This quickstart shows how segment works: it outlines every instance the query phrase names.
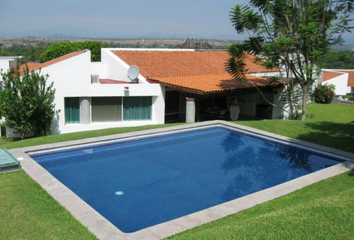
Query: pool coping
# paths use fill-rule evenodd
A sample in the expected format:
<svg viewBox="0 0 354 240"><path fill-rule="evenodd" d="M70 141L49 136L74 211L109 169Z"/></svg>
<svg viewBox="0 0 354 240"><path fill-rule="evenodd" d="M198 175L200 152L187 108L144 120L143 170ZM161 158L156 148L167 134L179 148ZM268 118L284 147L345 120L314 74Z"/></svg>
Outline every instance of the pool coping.
<svg viewBox="0 0 354 240"><path fill-rule="evenodd" d="M156 129L146 130L120 134L56 143L15 149L9 150L15 157L20 160L23 170L68 211L82 224L88 228L97 238L102 240L115 239L129 240L142 239L156 240L165 238L181 232L228 216L295 191L299 189L314 183L340 174L354 169L354 154L331 148L290 138L245 126L220 120L210 121ZM313 149L322 152L322 151L336 155L350 160L333 166L289 181L261 191L212 207L166 222L143 229L133 233L124 233L111 223L64 185L31 158L28 153L56 148L78 146L83 144L102 143L114 140L122 140L127 138L147 136L185 130L191 130L197 127L211 127L214 126L225 126L259 135L264 137L268 137L287 142L291 145L295 145Z"/></svg>

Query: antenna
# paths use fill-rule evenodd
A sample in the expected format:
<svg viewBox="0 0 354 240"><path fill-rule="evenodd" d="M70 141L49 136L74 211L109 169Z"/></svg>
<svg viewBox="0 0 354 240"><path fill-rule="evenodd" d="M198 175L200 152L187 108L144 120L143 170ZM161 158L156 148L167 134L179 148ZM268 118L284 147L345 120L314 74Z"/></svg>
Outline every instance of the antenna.
<svg viewBox="0 0 354 240"><path fill-rule="evenodd" d="M129 67L128 72L128 77L131 81L138 82L139 80L137 79L139 75L139 68L137 66L133 65Z"/></svg>

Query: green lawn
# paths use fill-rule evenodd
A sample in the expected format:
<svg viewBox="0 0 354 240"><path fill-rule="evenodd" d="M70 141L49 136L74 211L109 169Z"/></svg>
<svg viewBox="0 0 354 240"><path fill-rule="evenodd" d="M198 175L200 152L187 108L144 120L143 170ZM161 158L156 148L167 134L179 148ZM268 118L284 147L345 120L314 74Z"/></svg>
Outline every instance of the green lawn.
<svg viewBox="0 0 354 240"><path fill-rule="evenodd" d="M354 239L354 173L350 172L312 185L288 195L239 213L176 235L169 239L329 239ZM50 197L22 171L0 175L0 239L96 239L82 226L63 208ZM354 126L348 123L354 120L354 106L338 105L340 104L322 105L313 104L308 107L309 116L306 122L296 121L266 120L262 121L239 121L238 123L278 134L348 151L354 152ZM12 148L98 136L158 127L162 126L112 129L30 139L22 141L12 142L0 140L0 147Z"/></svg>
<svg viewBox="0 0 354 240"><path fill-rule="evenodd" d="M114 128L99 130L90 131L73 133L47 136L43 137L31 138L20 141L21 140L7 140L0 137L0 148L5 148L9 149L16 148L31 146L46 144L60 142L89 138L116 134L132 132L135 131L153 129L167 127L178 125L182 123L176 123L174 124L154 125L135 127L130 127Z"/></svg>

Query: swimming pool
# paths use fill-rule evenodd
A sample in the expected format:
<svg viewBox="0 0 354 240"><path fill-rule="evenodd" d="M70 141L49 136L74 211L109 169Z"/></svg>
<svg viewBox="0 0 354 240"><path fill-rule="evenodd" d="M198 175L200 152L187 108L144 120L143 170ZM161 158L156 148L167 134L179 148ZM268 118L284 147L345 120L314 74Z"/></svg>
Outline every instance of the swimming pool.
<svg viewBox="0 0 354 240"><path fill-rule="evenodd" d="M69 148L30 153L31 157L53 176L67 187L120 230L127 233L141 232L145 229L157 225L161 226L187 215L199 214L222 205L226 206L235 200L242 200L246 197L259 192L348 160L347 157L339 156L316 149L310 144L300 145L282 141L276 138L253 133L227 124L211 124L195 128L181 127L178 132L165 132L154 135L148 134L144 136L136 135L132 138L124 138L114 142L94 144L89 146L76 146Z"/></svg>

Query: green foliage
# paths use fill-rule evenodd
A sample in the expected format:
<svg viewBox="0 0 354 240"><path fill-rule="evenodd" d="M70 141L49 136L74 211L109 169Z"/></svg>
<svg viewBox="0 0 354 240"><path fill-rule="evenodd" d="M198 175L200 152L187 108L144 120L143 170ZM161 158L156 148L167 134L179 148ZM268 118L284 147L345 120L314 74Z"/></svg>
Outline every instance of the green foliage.
<svg viewBox="0 0 354 240"><path fill-rule="evenodd" d="M20 56L24 57L22 59L18 59L18 64L20 65L31 61L32 62L37 62L39 61L39 57L42 52L44 52L47 47L48 46L44 43L39 42L41 43L39 43L35 45L31 45L27 44L28 45L19 44L15 44L5 48L5 47L0 46L0 56Z"/></svg>
<svg viewBox="0 0 354 240"><path fill-rule="evenodd" d="M46 84L48 76L41 75L41 72L29 72L28 68L26 68L21 76L18 68L16 74L12 71L1 74L3 81L0 90L0 104L1 114L5 119L5 125L15 130L15 132L19 133L22 140L29 132L34 132L38 135L47 135L49 132L51 122L55 114L55 105L53 104L55 92L52 82L48 87Z"/></svg>
<svg viewBox="0 0 354 240"><path fill-rule="evenodd" d="M324 103L326 104L331 103L335 95L334 89L335 91L335 87L333 84L329 85L321 85L321 84L317 86L313 94L314 99L316 103Z"/></svg>
<svg viewBox="0 0 354 240"><path fill-rule="evenodd" d="M347 32L351 29L349 17L353 10L353 1L329 0L301 0L297 1L287 0L267 1L269 0L250 0L250 6L241 5L237 5L230 11L230 20L235 29L239 33L249 33L249 39L243 43L237 44L238 49L262 56L262 64L267 68L279 68L282 72L282 77L291 78L291 86L299 85L302 91L301 106L302 104L302 119L306 119L306 106L308 93L318 77L320 69L316 67L316 63L325 55L330 46L341 42L341 34ZM238 78L243 71L229 66L231 74ZM230 58L235 57L230 52ZM234 63L229 60L229 65Z"/></svg>
<svg viewBox="0 0 354 240"><path fill-rule="evenodd" d="M23 59L23 63L32 62L38 62L39 60L39 56L47 49L48 45L44 43L38 43L38 44L33 46L29 46L29 47L25 49L24 53L22 52ZM21 53L18 54L21 55Z"/></svg>
<svg viewBox="0 0 354 240"><path fill-rule="evenodd" d="M320 68L333 69L354 69L354 52L348 51L329 51L322 57L318 59L318 65Z"/></svg>
<svg viewBox="0 0 354 240"><path fill-rule="evenodd" d="M75 51L89 49L91 52L91 60L94 61L100 61L101 55L100 50L101 52L101 48L105 48L110 46L106 43L104 43L93 41L86 41L84 42L64 42L54 43L49 46L40 56L39 58L40 62L45 62L59 57L64 55Z"/></svg>
<svg viewBox="0 0 354 240"><path fill-rule="evenodd" d="M41 63L44 62L54 59L69 53L80 50L80 49L77 43L64 42L60 42L58 43L54 43L52 44L40 55L39 60Z"/></svg>

